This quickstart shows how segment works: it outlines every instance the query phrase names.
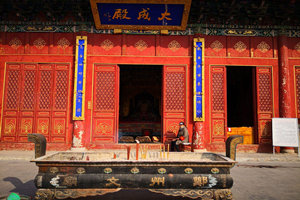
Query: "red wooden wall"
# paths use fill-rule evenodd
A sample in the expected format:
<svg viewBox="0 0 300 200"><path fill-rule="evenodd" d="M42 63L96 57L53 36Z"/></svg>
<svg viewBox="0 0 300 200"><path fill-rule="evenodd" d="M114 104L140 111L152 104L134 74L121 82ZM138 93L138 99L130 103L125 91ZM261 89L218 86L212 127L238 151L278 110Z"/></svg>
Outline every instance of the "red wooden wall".
<svg viewBox="0 0 300 200"><path fill-rule="evenodd" d="M73 70L74 56L73 49L75 42L75 34L32 33L0 33L0 74L1 86L0 90L1 106L1 137L0 149L12 149L17 148L28 149L32 149L33 145L27 143L27 133L41 133L45 135L48 142L49 149L63 150L71 148L72 138L72 127L71 116L72 106Z"/></svg>
<svg viewBox="0 0 300 200"><path fill-rule="evenodd" d="M95 98L97 94L97 86L92 82L96 80L97 66L105 65L130 64L143 64L173 66L186 66L184 73L187 78L185 82L186 91L185 96L186 100L185 110L180 111L183 118L179 117L175 121L185 119L191 134L193 131L192 110L192 37L205 37L205 91L206 97L204 130L206 147L209 149L218 148L213 145L222 143L226 137L226 105L225 91L221 84L226 80L226 74L220 75L225 66L257 66L257 79L266 78L273 86L267 85L269 93L260 93L273 98L267 110L258 115L260 135L265 134L260 130L265 130L266 123L271 117L279 117L278 68L278 54L277 37L242 37L208 36L203 35L185 36L137 35L114 35L83 33L6 33L0 32L0 82L4 87L0 87L1 111L1 148L18 147L16 141L20 142L19 147L25 147L21 142L25 142L25 129L20 128L24 124L32 123L32 131L43 132L54 148L70 148L72 140L73 123L71 119L74 63L74 51L76 35L88 35L88 46L86 96L86 113L84 142L86 146L96 145L91 143L99 137L109 141L116 141L115 136L93 133L94 126L97 127L96 119L97 113ZM289 64L291 72L292 96L295 101L293 105L293 115L299 114L299 107L298 66L300 66L300 38L289 38ZM13 124L13 115L18 122L15 126L16 131L11 137L3 133L8 129L3 126L10 118ZM56 109L55 105L61 103L55 100L55 92L66 93L67 105ZM62 82L60 87L67 86L63 91L56 91L57 78L63 70L67 71L66 83ZM17 102L26 102L34 107L22 107L23 103L13 107L7 107L8 98L13 99ZM63 128L64 133L62 136L55 128L54 123L66 124ZM15 96L9 96L4 88L9 88L19 91ZM260 101L258 96L258 106L264 106L264 102ZM15 88L7 84L17 81ZM57 69L62 65L66 69ZM20 68L13 70L14 65ZM30 91L38 91L33 95ZM50 92L51 98L46 98ZM25 79L32 76L35 78ZM15 76L20 78L9 78Z"/></svg>

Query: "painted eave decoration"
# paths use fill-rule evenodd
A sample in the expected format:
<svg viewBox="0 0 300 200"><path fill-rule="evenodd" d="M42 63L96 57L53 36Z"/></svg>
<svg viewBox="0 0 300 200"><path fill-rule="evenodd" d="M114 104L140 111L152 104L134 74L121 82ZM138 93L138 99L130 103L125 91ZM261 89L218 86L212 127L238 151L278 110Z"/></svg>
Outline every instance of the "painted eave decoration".
<svg viewBox="0 0 300 200"><path fill-rule="evenodd" d="M191 0L90 0L93 15L96 29L120 29L143 30L185 30L186 28L188 18L191 4Z"/></svg>

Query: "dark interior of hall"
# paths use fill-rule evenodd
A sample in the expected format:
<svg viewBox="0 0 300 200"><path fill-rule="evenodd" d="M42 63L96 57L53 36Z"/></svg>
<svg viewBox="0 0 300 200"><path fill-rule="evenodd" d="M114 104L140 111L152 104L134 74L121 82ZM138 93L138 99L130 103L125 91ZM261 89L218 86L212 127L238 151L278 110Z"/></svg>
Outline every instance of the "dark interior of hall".
<svg viewBox="0 0 300 200"><path fill-rule="evenodd" d="M228 127L254 127L254 92L253 87L255 74L253 70L255 69L254 67L242 66L226 66L227 74L227 111L228 117L227 115L228 122L227 120Z"/></svg>
<svg viewBox="0 0 300 200"><path fill-rule="evenodd" d="M161 133L161 110L162 66L138 65L120 65L120 99L119 122L119 139L123 136L130 136L134 137L139 136L155 136L160 137Z"/></svg>

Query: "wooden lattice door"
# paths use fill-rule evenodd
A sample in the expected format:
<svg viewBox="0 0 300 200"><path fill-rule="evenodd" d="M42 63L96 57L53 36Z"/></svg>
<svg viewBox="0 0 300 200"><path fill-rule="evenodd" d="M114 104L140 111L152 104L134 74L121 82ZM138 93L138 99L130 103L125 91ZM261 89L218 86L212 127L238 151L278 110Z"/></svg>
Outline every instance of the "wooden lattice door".
<svg viewBox="0 0 300 200"><path fill-rule="evenodd" d="M7 64L4 94L4 104L1 137L1 141L14 142L27 142L27 134L32 133L39 133L45 135L48 142L67 142L67 124L69 112L68 109L69 85L69 65L63 64L39 64L35 63L31 64Z"/></svg>
<svg viewBox="0 0 300 200"><path fill-rule="evenodd" d="M170 142L170 139L176 135L178 131L179 127L179 122L186 122L186 66L164 66L163 69L163 126L164 142Z"/></svg>
<svg viewBox="0 0 300 200"><path fill-rule="evenodd" d="M211 137L212 143L217 142L224 142L226 137L227 115L227 111L226 104L227 106L226 85L226 67L224 66L212 66L211 69L211 79L210 84L211 92L210 90L211 108Z"/></svg>
<svg viewBox="0 0 300 200"><path fill-rule="evenodd" d="M256 79L257 101L257 110L258 138L258 142L261 143L271 143L272 134L271 129L271 123L273 115L273 107L272 76L272 68L270 67L257 67L256 70Z"/></svg>
<svg viewBox="0 0 300 200"><path fill-rule="evenodd" d="M103 143L110 143L117 142L118 125L118 121L119 95L119 67L115 65L94 65L93 100L93 106L92 139L92 143L96 144Z"/></svg>

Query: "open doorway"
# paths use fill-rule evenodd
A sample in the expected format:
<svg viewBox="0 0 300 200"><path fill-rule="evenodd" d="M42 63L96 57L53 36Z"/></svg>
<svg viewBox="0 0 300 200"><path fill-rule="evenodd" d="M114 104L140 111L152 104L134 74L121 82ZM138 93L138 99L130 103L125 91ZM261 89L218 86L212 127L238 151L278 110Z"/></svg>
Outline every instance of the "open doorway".
<svg viewBox="0 0 300 200"><path fill-rule="evenodd" d="M161 138L161 116L162 72L162 66L144 65L119 65L120 69L120 90L119 113L119 143L132 143L137 139L141 142L149 143L154 142L160 142Z"/></svg>
<svg viewBox="0 0 300 200"><path fill-rule="evenodd" d="M244 144L253 144L254 135L255 113L255 94L254 90L255 76L255 68L246 66L226 66L227 76L227 117L228 135L244 135Z"/></svg>

